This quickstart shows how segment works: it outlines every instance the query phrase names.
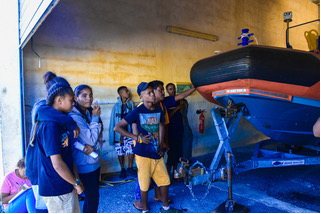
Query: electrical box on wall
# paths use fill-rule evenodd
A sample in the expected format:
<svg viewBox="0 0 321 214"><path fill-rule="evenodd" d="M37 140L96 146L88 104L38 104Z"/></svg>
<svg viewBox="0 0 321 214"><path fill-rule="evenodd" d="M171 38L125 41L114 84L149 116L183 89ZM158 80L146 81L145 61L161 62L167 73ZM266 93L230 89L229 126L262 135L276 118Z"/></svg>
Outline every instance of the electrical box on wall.
<svg viewBox="0 0 321 214"><path fill-rule="evenodd" d="M192 83L188 82L176 82L176 91L177 93L181 93L192 88Z"/></svg>

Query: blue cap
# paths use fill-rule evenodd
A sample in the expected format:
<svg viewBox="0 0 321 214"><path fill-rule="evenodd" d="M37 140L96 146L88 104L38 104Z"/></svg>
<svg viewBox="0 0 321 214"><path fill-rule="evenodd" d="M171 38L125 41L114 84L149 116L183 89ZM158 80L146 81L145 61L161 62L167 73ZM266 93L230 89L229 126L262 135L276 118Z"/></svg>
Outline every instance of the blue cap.
<svg viewBox="0 0 321 214"><path fill-rule="evenodd" d="M140 97L142 91L146 90L149 85L150 84L146 82L141 82L138 86L137 88L137 92Z"/></svg>

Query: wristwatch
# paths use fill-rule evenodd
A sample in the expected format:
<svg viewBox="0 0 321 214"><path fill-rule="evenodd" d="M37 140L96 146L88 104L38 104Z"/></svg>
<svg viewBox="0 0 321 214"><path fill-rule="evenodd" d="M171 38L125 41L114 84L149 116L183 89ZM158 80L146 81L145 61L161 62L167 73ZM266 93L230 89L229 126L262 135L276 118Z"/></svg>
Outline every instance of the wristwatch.
<svg viewBox="0 0 321 214"><path fill-rule="evenodd" d="M77 177L76 179L76 184L73 184L74 187L78 186L80 183L80 181Z"/></svg>

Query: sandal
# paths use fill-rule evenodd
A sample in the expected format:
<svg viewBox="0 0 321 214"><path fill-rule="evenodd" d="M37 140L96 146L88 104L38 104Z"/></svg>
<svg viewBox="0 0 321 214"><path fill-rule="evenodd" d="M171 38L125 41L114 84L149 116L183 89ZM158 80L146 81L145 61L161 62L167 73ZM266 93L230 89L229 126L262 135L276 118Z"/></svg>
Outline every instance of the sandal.
<svg viewBox="0 0 321 214"><path fill-rule="evenodd" d="M138 211L142 211L143 209L142 205L141 207L140 207L134 204L136 203L134 201L133 205Z"/></svg>

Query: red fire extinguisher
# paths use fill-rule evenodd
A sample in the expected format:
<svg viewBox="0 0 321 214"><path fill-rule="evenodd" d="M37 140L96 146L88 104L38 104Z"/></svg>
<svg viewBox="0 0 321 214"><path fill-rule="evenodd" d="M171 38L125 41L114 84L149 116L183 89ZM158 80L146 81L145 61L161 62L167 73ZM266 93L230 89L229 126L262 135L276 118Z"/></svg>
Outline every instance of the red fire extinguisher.
<svg viewBox="0 0 321 214"><path fill-rule="evenodd" d="M199 133L204 133L204 122L205 118L203 113L205 112L205 109L202 110L200 109L195 112L198 114L200 114L199 119Z"/></svg>

